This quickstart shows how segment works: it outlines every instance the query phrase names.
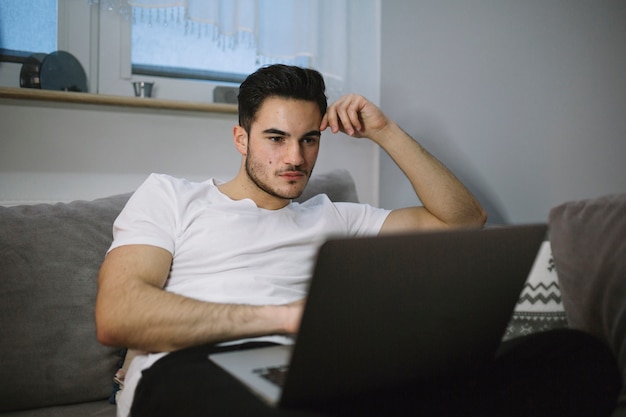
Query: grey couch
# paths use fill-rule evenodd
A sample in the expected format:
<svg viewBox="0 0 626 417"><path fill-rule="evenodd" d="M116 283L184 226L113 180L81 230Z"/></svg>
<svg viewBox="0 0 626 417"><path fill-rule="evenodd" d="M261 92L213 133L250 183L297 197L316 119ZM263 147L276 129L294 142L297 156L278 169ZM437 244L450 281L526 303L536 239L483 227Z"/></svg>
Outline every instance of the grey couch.
<svg viewBox="0 0 626 417"><path fill-rule="evenodd" d="M111 225L131 194L124 194L91 201L0 207L0 373L0 415L27 417L115 416L115 407L108 400L113 391L113 376L121 362L121 349L101 346L96 340L93 313L98 268L111 241ZM571 325L591 331L611 344L620 358L622 369L626 363L626 320L625 301L626 217L626 196L614 196L606 199L568 204L554 210L550 218L555 262L563 288L568 290L563 296ZM312 178L303 198L325 191L334 201L358 201L354 183L347 171L336 171ZM528 312L517 309L507 331L506 338L565 324L564 311ZM581 250L587 258L599 257L592 263L582 261ZM535 294L536 288L527 286L524 292ZM552 288L552 284L540 283L537 288ZM603 267L603 259L610 260L610 264Z"/></svg>

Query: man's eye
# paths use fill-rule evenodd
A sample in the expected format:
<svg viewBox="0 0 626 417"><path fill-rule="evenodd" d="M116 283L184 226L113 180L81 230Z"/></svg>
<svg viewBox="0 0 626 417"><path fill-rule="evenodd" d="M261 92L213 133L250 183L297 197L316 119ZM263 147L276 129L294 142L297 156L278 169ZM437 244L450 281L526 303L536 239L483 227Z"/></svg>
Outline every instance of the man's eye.
<svg viewBox="0 0 626 417"><path fill-rule="evenodd" d="M317 138L311 137L313 138L303 138L302 141L303 143L308 144L313 144L317 143Z"/></svg>
<svg viewBox="0 0 626 417"><path fill-rule="evenodd" d="M267 138L271 141L276 142L281 142L283 139L283 137L278 136L275 136Z"/></svg>

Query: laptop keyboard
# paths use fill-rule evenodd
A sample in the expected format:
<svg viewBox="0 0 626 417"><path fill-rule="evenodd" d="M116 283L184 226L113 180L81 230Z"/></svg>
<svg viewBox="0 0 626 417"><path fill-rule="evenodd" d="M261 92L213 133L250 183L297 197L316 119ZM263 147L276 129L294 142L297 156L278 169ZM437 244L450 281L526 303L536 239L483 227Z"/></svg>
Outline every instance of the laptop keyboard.
<svg viewBox="0 0 626 417"><path fill-rule="evenodd" d="M255 369L253 372L274 384L282 388L284 385L288 369L288 365L282 365L280 366L268 367Z"/></svg>

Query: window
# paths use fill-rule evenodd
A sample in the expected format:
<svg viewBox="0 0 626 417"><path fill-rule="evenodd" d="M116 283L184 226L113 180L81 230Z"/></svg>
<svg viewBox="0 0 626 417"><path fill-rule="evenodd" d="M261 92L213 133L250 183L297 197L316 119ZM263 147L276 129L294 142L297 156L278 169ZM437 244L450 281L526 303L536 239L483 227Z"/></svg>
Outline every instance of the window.
<svg viewBox="0 0 626 417"><path fill-rule="evenodd" d="M210 25L193 22L185 19L183 7L176 7L161 9L149 9L134 7L132 11L132 29L131 52L132 74L162 76L175 78L207 80L240 83L246 75L256 70L261 64L257 56L257 49L251 33L239 33L235 36L228 37L220 36L216 28ZM304 66L308 66L308 59L304 57L290 59L275 59L271 61Z"/></svg>
<svg viewBox="0 0 626 417"><path fill-rule="evenodd" d="M90 55L90 51L94 50L92 43L92 17L90 13L91 8L86 0L0 0L0 47L2 51L0 58L0 86L11 87L20 87L20 72L24 59L34 53L41 53L45 54L58 50L68 51L78 58L89 77L92 61ZM89 91L96 91L97 83L91 85L91 78Z"/></svg>
<svg viewBox="0 0 626 417"><path fill-rule="evenodd" d="M249 48L250 40L243 36L236 39L234 43L223 42L200 47L200 52L191 51L187 46L215 37L206 25L185 21L186 14L177 10L182 8L159 9L120 13L114 8L120 5L128 5L127 0L0 0L0 43L10 38L3 33L8 30L2 18L9 15L22 22L33 17L33 10L41 11L44 3L52 9L56 8L56 33L54 20L37 23L37 30L29 30L48 41L56 39L56 44L43 48L37 48L36 52L69 51L80 61L87 75L89 92L110 95L134 96L132 81L155 81L153 92L156 98L203 102L212 102L215 87L224 83L235 87L248 74L258 67L271 62L258 57L257 51ZM283 62L316 68L325 74L330 98L337 97L344 89L366 93L374 84L375 74L378 69L378 21L380 0L279 0L238 0L254 4L260 14L270 14L264 29L270 36L256 46L263 52L280 44L313 43L316 52L309 54L304 53L272 62ZM303 27L294 27L302 33L298 36L286 36L279 32L295 20L283 17L285 13L293 13L289 7L310 7L295 12L307 12L313 19ZM0 86L19 87L20 63L0 62ZM163 40L173 44L175 51L183 52L180 57L163 59ZM202 61L215 54L217 66L208 67ZM157 0L133 0L134 4L146 4ZM208 4L208 0L193 2L201 7ZM262 53L263 57L288 55ZM236 0L218 0L231 5ZM282 4L281 10L276 10L276 3ZM48 13L49 19L54 19L54 13ZM187 57L197 60L189 64ZM233 52L242 56L233 59ZM288 34L295 33L290 26ZM148 38L156 32L157 38ZM370 97L378 93L375 88ZM184 4L193 4L188 0Z"/></svg>
<svg viewBox="0 0 626 417"><path fill-rule="evenodd" d="M0 5L0 45L3 55L14 57L25 57L35 53L49 53L57 50L57 35L58 7L57 0L1 0Z"/></svg>
<svg viewBox="0 0 626 417"><path fill-rule="evenodd" d="M245 75L255 70L255 61L256 49L252 43L244 41L228 44L218 42L213 34L200 25L185 22L179 17L180 11L175 11L176 15L167 16L168 12L160 10L149 10L134 8L132 22L131 58L133 74L163 76L177 78L199 79L232 82L240 82Z"/></svg>
<svg viewBox="0 0 626 417"><path fill-rule="evenodd" d="M225 82L233 86L239 83L237 76L205 65L207 61L199 58L210 54L205 50L214 46L197 33L189 31L183 21L164 21L161 10L148 11L135 8L132 14L125 16L103 9L99 9L99 33L106 34L106 38L100 37L98 59L99 63L98 80L98 91L103 94L133 96L132 81L149 81L154 83L153 96L158 98L199 102L213 102L214 88ZM199 52L191 47L200 48Z"/></svg>
<svg viewBox="0 0 626 417"><path fill-rule="evenodd" d="M340 10L346 9L345 0L326 0L322 2L306 0L189 0L182 6L165 7L162 0L141 0L133 3L133 7L122 10L125 17L119 19L120 13L111 13L105 8L101 10L100 33L119 33L122 48L118 66L113 57L100 51L101 65L110 66L113 72L119 71L119 77L110 77L111 70L100 71L100 92L119 94L128 93L132 81L154 81L154 95L159 98L169 98L211 102L215 85L226 83L235 87L250 73L263 65L277 62L310 67L312 50L317 47L318 30L321 2ZM334 37L334 45L340 45L342 37ZM120 22L116 23L112 17L117 15ZM113 37L110 42L117 43Z"/></svg>

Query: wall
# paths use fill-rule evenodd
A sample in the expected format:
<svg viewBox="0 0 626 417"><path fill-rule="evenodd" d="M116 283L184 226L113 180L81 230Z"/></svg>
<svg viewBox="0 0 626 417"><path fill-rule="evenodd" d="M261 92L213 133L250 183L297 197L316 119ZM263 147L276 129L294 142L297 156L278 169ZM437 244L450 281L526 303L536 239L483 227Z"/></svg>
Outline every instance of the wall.
<svg viewBox="0 0 626 417"><path fill-rule="evenodd" d="M237 157L229 147L229 131L235 115L191 114L94 106L13 101L0 102L0 122L2 126L2 152L0 156L0 198L5 201L54 200L88 199L133 190L151 172L162 172L199 179L201 174L216 175L232 173L232 168L227 166L228 162L237 164Z"/></svg>
<svg viewBox="0 0 626 417"><path fill-rule="evenodd" d="M626 191L626 24L626 3L622 1L550 0L421 0L417 2L386 0L382 2L381 104L387 112L466 182L487 208L492 223L516 223L545 221L550 208L564 201ZM384 154L381 158L381 205L393 208L417 202L408 183Z"/></svg>
<svg viewBox="0 0 626 417"><path fill-rule="evenodd" d="M234 176L239 167L240 157L232 143L232 128L237 123L236 114L201 113L159 110L144 110L98 106L0 100L0 201L15 203L46 200L61 201L76 199L90 199L133 190L153 171L199 180L214 176L227 180ZM377 174L371 168L375 153L368 144L353 140L331 139L324 133L321 152L315 172L321 173L340 167L348 169L356 179L359 195L363 201L374 203Z"/></svg>

